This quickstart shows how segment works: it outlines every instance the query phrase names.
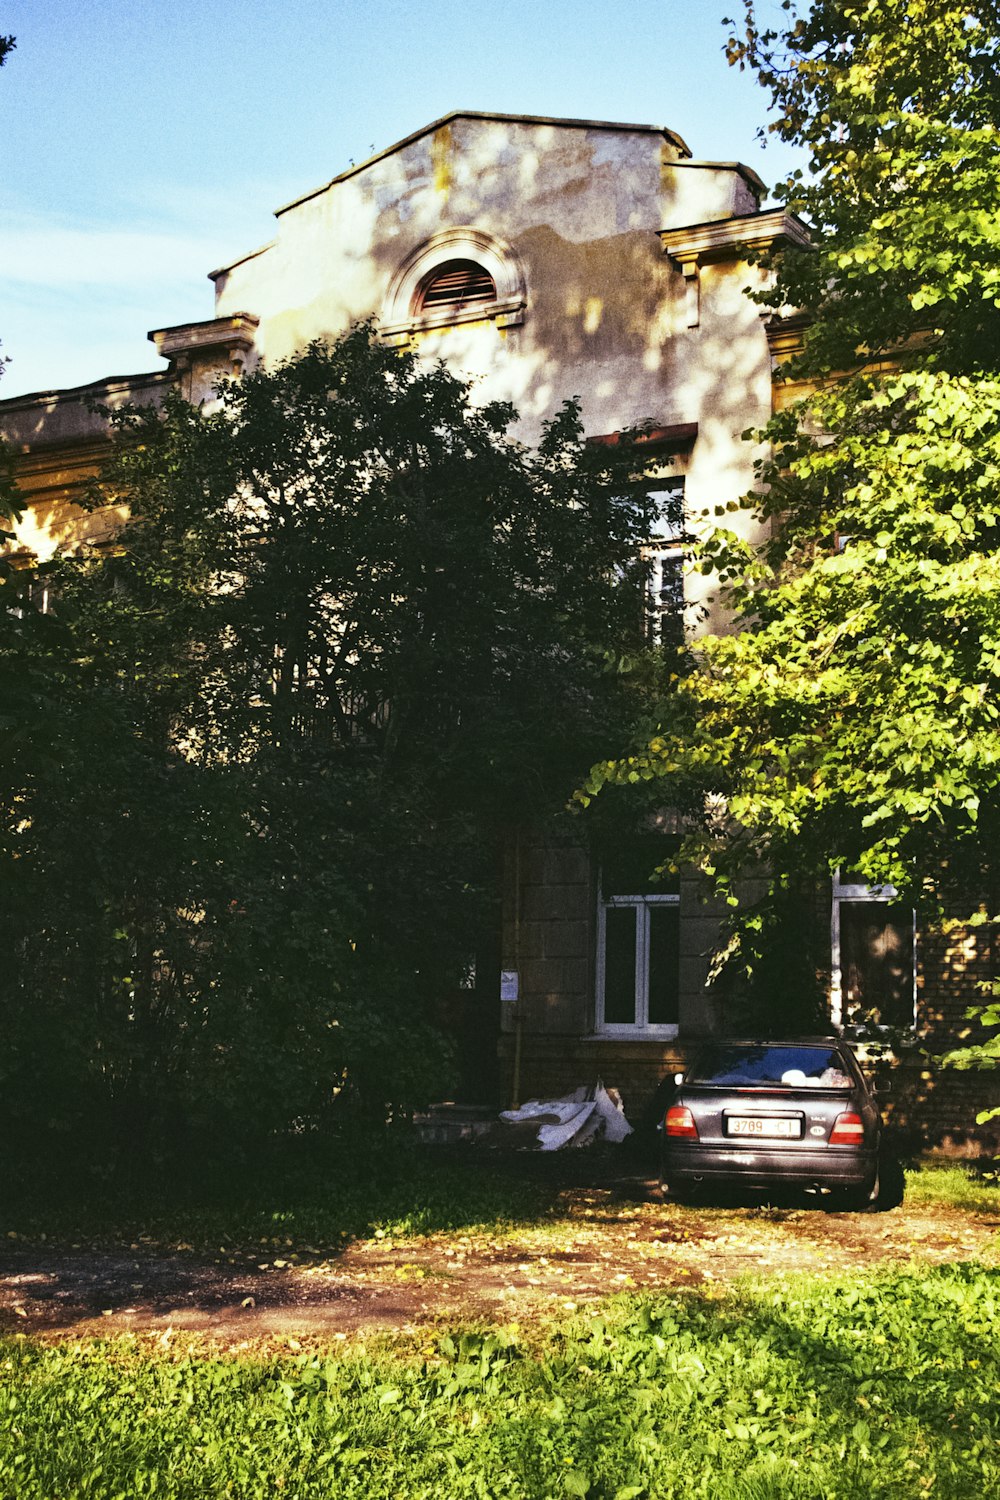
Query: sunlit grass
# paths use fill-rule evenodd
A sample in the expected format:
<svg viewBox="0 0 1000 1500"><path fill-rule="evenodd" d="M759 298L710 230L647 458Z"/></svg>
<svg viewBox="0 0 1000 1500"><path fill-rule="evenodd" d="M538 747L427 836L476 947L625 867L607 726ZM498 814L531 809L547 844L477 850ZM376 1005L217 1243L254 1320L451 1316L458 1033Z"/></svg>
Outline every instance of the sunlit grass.
<svg viewBox="0 0 1000 1500"><path fill-rule="evenodd" d="M0 1492L26 1500L96 1500L156 1496L163 1500L352 1497L547 1500L576 1495L595 1500L870 1500L913 1500L924 1495L960 1500L1000 1491L1000 1420L993 1397L1000 1374L1000 1274L974 1265L818 1282L802 1276L777 1288L744 1288L714 1296L618 1297L596 1314L526 1327L470 1328L264 1359L201 1353L190 1343L180 1355L132 1338L41 1348L22 1338L0 1342Z"/></svg>
<svg viewBox="0 0 1000 1500"><path fill-rule="evenodd" d="M924 1165L906 1173L906 1202L911 1205L939 1206L979 1214L996 1214L1000 1206L1000 1188L987 1163L985 1173L960 1164L952 1165Z"/></svg>

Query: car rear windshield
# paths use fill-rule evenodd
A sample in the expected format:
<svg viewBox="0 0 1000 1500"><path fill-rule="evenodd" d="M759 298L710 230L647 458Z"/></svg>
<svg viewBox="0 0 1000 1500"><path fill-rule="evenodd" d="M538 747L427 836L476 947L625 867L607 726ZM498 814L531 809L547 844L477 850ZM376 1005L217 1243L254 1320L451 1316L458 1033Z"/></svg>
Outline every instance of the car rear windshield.
<svg viewBox="0 0 1000 1500"><path fill-rule="evenodd" d="M722 1044L706 1050L696 1061L686 1080L690 1084L718 1087L783 1087L791 1089L806 1087L848 1089L854 1084L846 1061L837 1050L823 1047L785 1045L729 1046Z"/></svg>

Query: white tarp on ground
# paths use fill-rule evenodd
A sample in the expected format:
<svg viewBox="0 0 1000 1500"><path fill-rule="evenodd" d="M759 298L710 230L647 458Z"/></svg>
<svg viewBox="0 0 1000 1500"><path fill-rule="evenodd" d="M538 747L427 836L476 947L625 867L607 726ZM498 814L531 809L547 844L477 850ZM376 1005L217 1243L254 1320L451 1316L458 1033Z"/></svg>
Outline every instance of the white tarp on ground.
<svg viewBox="0 0 1000 1500"><path fill-rule="evenodd" d="M515 1110L502 1111L499 1119L512 1124L522 1124L538 1120L537 1138L540 1149L549 1151L586 1145L596 1141L619 1143L633 1131L625 1116L618 1090L607 1090L599 1079L590 1089L582 1086L570 1094L548 1100L530 1100Z"/></svg>

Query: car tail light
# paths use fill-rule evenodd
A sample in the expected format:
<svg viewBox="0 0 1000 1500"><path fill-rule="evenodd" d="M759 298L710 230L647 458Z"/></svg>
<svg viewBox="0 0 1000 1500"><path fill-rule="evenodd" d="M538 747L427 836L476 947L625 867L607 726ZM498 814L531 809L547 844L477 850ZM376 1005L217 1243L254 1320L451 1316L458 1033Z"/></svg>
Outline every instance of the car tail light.
<svg viewBox="0 0 1000 1500"><path fill-rule="evenodd" d="M856 1112L845 1112L838 1116L829 1139L829 1145L852 1145L861 1144L864 1139L864 1127L862 1119Z"/></svg>
<svg viewBox="0 0 1000 1500"><path fill-rule="evenodd" d="M671 1106L667 1111L665 1119L665 1133L666 1137L699 1140L698 1131L690 1109L682 1106Z"/></svg>

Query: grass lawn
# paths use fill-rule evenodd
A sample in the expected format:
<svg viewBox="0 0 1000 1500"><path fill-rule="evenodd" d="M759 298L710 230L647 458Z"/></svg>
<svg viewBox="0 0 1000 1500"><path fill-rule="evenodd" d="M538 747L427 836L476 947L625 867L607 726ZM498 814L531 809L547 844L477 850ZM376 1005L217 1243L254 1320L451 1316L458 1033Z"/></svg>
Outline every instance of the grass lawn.
<svg viewBox="0 0 1000 1500"><path fill-rule="evenodd" d="M157 1350L131 1339L40 1347L18 1338L4 1341L0 1460L1 1493L23 1500L74 1500L78 1497L328 1497L598 1497L602 1500L704 1496L724 1500L800 1497L978 1497L1000 1493L997 1395L1000 1275L980 1267L960 1267L820 1284L805 1281L773 1291L735 1289L717 1297L617 1298L595 1315L535 1327L457 1330L425 1339L351 1346L338 1356L310 1353L260 1361Z"/></svg>
<svg viewBox="0 0 1000 1500"><path fill-rule="evenodd" d="M567 1184L586 1179L592 1153L491 1157L463 1151L450 1156L434 1149L373 1152L351 1174L318 1171L312 1162L231 1178L171 1178L166 1184L108 1185L99 1179L58 1185L25 1183L0 1187L0 1236L117 1245L142 1238L164 1245L180 1242L198 1249L266 1242L337 1247L345 1241L377 1235L397 1239L449 1231L487 1234L494 1238L526 1227L561 1239L567 1226ZM961 1212L994 1214L1000 1206L1000 1191L994 1178L982 1179L957 1166L916 1167L906 1173L906 1202L953 1208ZM655 1164L638 1162L630 1169L655 1174Z"/></svg>
<svg viewBox="0 0 1000 1500"><path fill-rule="evenodd" d="M582 1309L554 1309L519 1323L432 1325L407 1335L360 1337L231 1353L195 1337L35 1338L10 1332L0 1337L0 1498L23 1500L172 1500L340 1497L528 1500L588 1495L593 1500L828 1500L934 1496L970 1500L1000 1493L998 1378L1000 1371L1000 1270L963 1259L953 1264L863 1265L847 1273L763 1277L669 1293L628 1292ZM269 1228L295 1243L339 1241L343 1236L502 1235L530 1225L532 1235L564 1237L571 1207L551 1179L453 1163L428 1174L414 1163L340 1193L266 1192L214 1208L113 1202L101 1213L17 1205L18 1238L88 1232L93 1240L140 1231L235 1243ZM955 1169L910 1173L906 1201L993 1222L998 1190ZM729 1224L723 1208L708 1211L712 1223Z"/></svg>

